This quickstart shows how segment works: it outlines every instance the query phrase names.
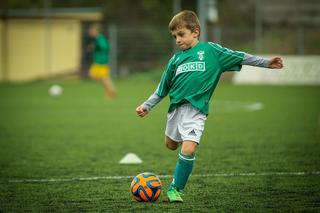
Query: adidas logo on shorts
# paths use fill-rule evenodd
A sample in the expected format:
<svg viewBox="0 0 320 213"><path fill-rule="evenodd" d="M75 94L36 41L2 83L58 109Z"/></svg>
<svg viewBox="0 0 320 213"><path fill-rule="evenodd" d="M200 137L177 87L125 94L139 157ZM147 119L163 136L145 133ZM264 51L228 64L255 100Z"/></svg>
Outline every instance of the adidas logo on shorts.
<svg viewBox="0 0 320 213"><path fill-rule="evenodd" d="M194 129L190 131L189 134L189 135L196 136L197 136L197 135Z"/></svg>

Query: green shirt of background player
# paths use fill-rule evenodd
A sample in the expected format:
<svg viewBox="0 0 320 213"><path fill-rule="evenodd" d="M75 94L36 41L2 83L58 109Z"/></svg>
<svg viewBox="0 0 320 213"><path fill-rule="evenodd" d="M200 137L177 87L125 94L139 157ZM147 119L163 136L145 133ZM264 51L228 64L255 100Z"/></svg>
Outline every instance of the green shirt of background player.
<svg viewBox="0 0 320 213"><path fill-rule="evenodd" d="M96 35L94 47L95 46L93 54L93 59L95 64L107 65L109 62L109 44L106 38L100 33L97 36Z"/></svg>
<svg viewBox="0 0 320 213"><path fill-rule="evenodd" d="M102 31L102 26L99 24L94 24L90 26L89 33L90 36L96 40L94 40L93 59L93 63L90 68L89 72L89 76L94 79L96 80L100 80L102 83L104 87L106 96L113 97L117 94L116 93L115 88L110 76L110 68L108 64L109 62L109 44L107 40L101 31Z"/></svg>
<svg viewBox="0 0 320 213"><path fill-rule="evenodd" d="M165 145L172 150L176 150L181 144L181 149L178 155L178 161L175 168L174 177L167 191L167 195L170 202L182 202L180 192L184 189L192 169L195 158L195 153L200 140L208 113L210 99L222 73L225 71L240 71L243 65L248 65L274 69L279 69L283 67L282 58L276 57L269 60L242 52L230 50L212 42L199 42L200 28L200 23L195 13L191 11L182 11L173 17L169 24L169 29L178 46L182 51L176 53L169 61L164 72L161 80L154 94L152 94L146 102L136 108L136 112L140 117L144 117L149 111L167 95L170 97L170 104L167 118Z"/></svg>

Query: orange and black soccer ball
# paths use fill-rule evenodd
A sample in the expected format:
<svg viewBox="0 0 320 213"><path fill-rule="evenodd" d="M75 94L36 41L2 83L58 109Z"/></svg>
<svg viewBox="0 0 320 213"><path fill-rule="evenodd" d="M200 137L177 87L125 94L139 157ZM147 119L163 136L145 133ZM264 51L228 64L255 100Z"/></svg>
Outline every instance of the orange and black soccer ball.
<svg viewBox="0 0 320 213"><path fill-rule="evenodd" d="M152 202L156 201L159 197L161 193L161 189L162 185L160 179L154 174L150 172L145 172L140 174L139 174L135 177L131 183L130 188L130 190L135 200L139 202Z"/></svg>

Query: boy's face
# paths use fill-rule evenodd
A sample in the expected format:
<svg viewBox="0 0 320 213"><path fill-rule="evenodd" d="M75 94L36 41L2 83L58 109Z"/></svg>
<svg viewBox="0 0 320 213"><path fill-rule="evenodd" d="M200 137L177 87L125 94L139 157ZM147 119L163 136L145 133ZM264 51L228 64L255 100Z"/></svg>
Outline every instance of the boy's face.
<svg viewBox="0 0 320 213"><path fill-rule="evenodd" d="M191 30L184 27L181 28L176 29L172 31L171 30L171 34L175 40L177 45L180 49L185 50L189 49L196 45L198 41L199 31L200 30L196 29L192 33Z"/></svg>

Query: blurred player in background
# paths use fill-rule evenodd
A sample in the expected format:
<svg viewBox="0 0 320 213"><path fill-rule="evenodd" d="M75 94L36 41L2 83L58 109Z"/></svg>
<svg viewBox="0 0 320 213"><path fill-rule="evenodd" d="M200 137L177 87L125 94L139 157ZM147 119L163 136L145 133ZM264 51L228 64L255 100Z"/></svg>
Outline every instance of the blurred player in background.
<svg viewBox="0 0 320 213"><path fill-rule="evenodd" d="M116 94L115 88L110 76L110 68L108 64L109 62L109 44L107 40L103 34L102 33L102 28L101 24L95 23L90 26L89 33L90 37L94 38L95 39L93 47L93 63L90 68L89 72L89 76L94 79L97 80L101 80L102 83L104 87L106 96L113 98Z"/></svg>
<svg viewBox="0 0 320 213"><path fill-rule="evenodd" d="M211 96L218 83L221 74L226 71L240 71L243 65L248 65L266 68L279 69L283 67L282 59L278 57L267 59L251 55L243 52L235 51L223 47L216 43L199 41L200 29L200 24L197 15L191 11L182 11L173 17L169 24L169 29L178 46L182 51L176 53L169 61L167 65L157 89L144 103L136 108L136 112L140 117L144 117L150 110L166 96L169 95L170 99L170 103L167 118L165 145L172 150L176 150L181 144L181 149L179 153L173 179L167 191L167 195L170 202L182 202L181 192L185 187L189 176L192 170L195 159L195 153L200 141L201 136L204 129L204 125L207 118Z"/></svg>

